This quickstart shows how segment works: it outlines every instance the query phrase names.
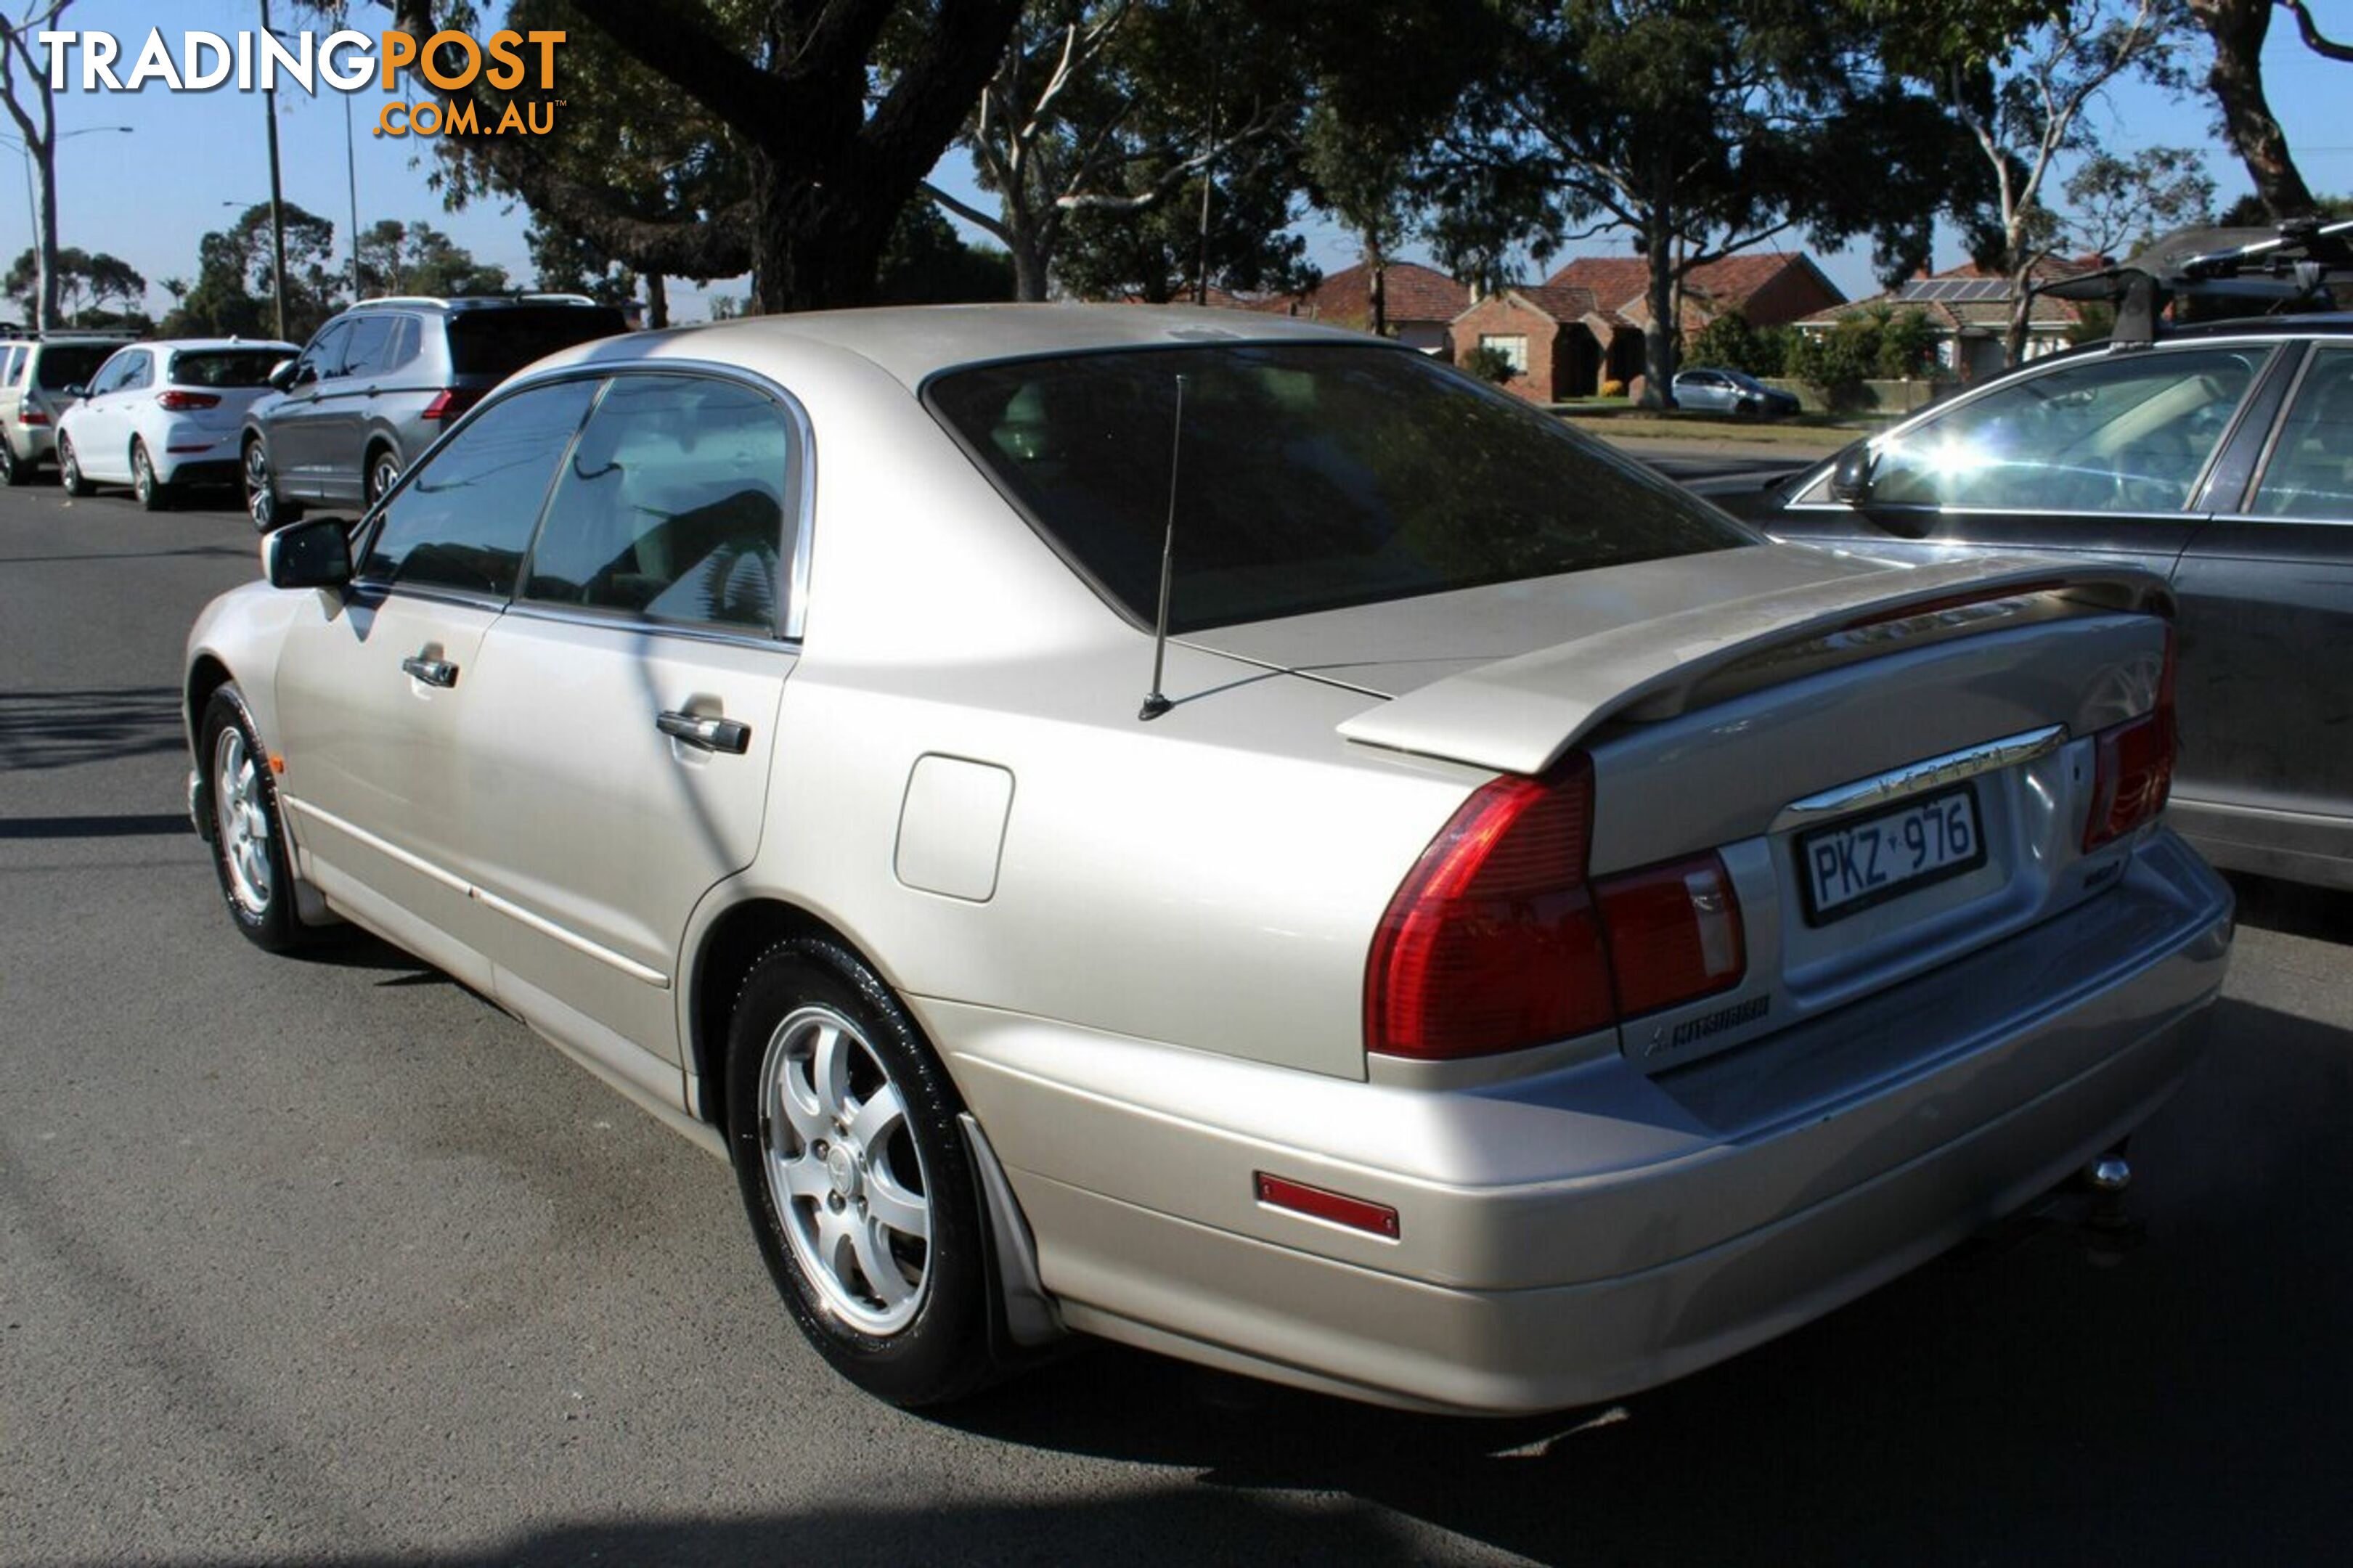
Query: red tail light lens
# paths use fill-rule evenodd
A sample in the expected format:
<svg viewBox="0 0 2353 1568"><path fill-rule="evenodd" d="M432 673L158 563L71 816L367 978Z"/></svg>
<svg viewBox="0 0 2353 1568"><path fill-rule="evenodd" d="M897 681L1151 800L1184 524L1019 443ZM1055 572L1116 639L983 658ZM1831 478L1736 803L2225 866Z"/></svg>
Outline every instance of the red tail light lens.
<svg viewBox="0 0 2353 1568"><path fill-rule="evenodd" d="M182 412L212 408L219 405L221 400L216 395L174 390L161 393L157 400L160 406L168 411Z"/></svg>
<svg viewBox="0 0 2353 1568"><path fill-rule="evenodd" d="M46 410L26 404L20 409L20 424L28 426L45 426L50 425L50 419Z"/></svg>
<svg viewBox="0 0 2353 1568"><path fill-rule="evenodd" d="M1720 857L1711 854L1611 879L1597 887L1620 1013L1630 1017L1736 986L1745 974L1745 947L1738 900Z"/></svg>
<svg viewBox="0 0 2353 1568"><path fill-rule="evenodd" d="M2175 705L2175 637L2168 626L2157 703L2150 712L2099 732L2095 738L2095 770L2093 803L2087 817L2082 847L2087 851L2110 842L2158 816L2168 801L2178 742Z"/></svg>
<svg viewBox="0 0 2353 1568"><path fill-rule="evenodd" d="M463 414L480 399L480 392L452 388L438 391L421 414L421 417L429 421L453 420Z"/></svg>
<svg viewBox="0 0 2353 1568"><path fill-rule="evenodd" d="M1609 973L1586 872L1594 792L1590 763L1581 754L1541 778L1502 777L1480 788L1436 837L1392 900L1376 933L1366 973L1366 1037L1371 1051L1422 1059L1450 1059L1507 1051L1591 1031L1614 1021Z"/></svg>

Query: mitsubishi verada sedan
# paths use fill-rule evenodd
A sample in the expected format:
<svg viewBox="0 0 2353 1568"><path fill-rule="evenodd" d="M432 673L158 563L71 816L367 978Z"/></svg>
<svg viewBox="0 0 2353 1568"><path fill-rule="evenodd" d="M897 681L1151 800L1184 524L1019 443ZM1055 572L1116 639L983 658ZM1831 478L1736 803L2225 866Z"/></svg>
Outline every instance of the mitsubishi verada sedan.
<svg viewBox="0 0 2353 1568"><path fill-rule="evenodd" d="M788 1313L831 1364L870 1392L910 1405L965 1394L1072 1332L1399 1406L1489 1414L1567 1407L1673 1379L1832 1310L2069 1179L2124 1139L2183 1078L2228 957L2230 894L2162 821L2174 746L2169 605L2162 582L2131 568L1985 559L1904 569L1768 542L1545 416L1405 348L1309 323L1187 310L987 307L808 314L609 340L545 359L478 406L356 526L322 518L265 537L264 576L208 606L187 646L191 804L236 926L269 949L292 949L349 921L439 965L731 1164Z"/></svg>

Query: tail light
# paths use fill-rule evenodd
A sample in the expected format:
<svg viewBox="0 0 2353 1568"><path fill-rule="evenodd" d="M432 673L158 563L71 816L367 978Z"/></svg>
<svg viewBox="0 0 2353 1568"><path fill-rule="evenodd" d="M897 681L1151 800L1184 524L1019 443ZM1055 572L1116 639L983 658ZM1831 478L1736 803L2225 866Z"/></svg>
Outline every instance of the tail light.
<svg viewBox="0 0 2353 1568"><path fill-rule="evenodd" d="M221 399L216 395L211 394L174 390L169 390L161 394L156 401L163 409L176 412L185 412L213 408L219 405Z"/></svg>
<svg viewBox="0 0 2353 1568"><path fill-rule="evenodd" d="M2159 816L2167 802L2178 744L2175 694L2176 672L2175 633L2168 626L2156 704L2148 713L2101 731L2094 737L2095 768L2093 801L2086 821L2082 847L2087 851L2112 841Z"/></svg>
<svg viewBox="0 0 2353 1568"><path fill-rule="evenodd" d="M429 421L455 420L480 399L481 392L457 388L438 390L422 412L421 417Z"/></svg>
<svg viewBox="0 0 2353 1568"><path fill-rule="evenodd" d="M48 414L42 408L27 403L20 408L20 423L26 426L47 426L51 422Z"/></svg>
<svg viewBox="0 0 2353 1568"><path fill-rule="evenodd" d="M1595 793L1590 763L1581 752L1541 778L1499 777L1476 792L1437 835L1391 900L1377 931L1366 970L1365 1029L1369 1051L1422 1059L1450 1059L1506 1052L1610 1026L1623 1016L1647 1012L1732 987L1746 973L1738 903L1722 861L1713 854L1590 883L1588 867Z"/></svg>

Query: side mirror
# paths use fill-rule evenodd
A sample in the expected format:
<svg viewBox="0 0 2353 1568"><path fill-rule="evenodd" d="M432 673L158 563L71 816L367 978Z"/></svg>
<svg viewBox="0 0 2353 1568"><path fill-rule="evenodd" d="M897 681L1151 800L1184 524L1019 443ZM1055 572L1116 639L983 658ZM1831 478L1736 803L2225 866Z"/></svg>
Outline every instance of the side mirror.
<svg viewBox="0 0 2353 1568"><path fill-rule="evenodd" d="M264 575L271 586L281 589L325 588L336 590L350 583L354 571L350 551L349 523L341 518L324 517L305 521L265 535L260 545Z"/></svg>
<svg viewBox="0 0 2353 1568"><path fill-rule="evenodd" d="M280 361L271 368L266 378L267 384L280 392L288 391L294 383L297 365L294 360Z"/></svg>
<svg viewBox="0 0 2353 1568"><path fill-rule="evenodd" d="M83 400L89 396L89 390L86 384L75 384L63 388L63 395L69 399Z"/></svg>
<svg viewBox="0 0 2353 1568"><path fill-rule="evenodd" d="M1869 440L1858 442L1841 452L1835 462L1829 486L1829 494L1833 500L1852 506L1862 506L1870 499L1876 457Z"/></svg>

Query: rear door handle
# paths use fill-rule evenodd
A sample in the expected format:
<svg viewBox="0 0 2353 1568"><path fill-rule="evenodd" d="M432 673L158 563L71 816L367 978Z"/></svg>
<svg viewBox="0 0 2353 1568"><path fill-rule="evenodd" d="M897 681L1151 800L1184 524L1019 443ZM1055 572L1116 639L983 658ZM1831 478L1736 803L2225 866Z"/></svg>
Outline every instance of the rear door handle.
<svg viewBox="0 0 2353 1568"><path fill-rule="evenodd" d="M446 689L455 687L459 670L455 664L445 660L428 658L421 653L404 658L401 667L405 672L417 680L430 686Z"/></svg>
<svg viewBox="0 0 2353 1568"><path fill-rule="evenodd" d="M657 727L661 732L696 749L741 755L747 752L751 732L748 725L723 718L699 716L674 710L663 710L657 715Z"/></svg>

